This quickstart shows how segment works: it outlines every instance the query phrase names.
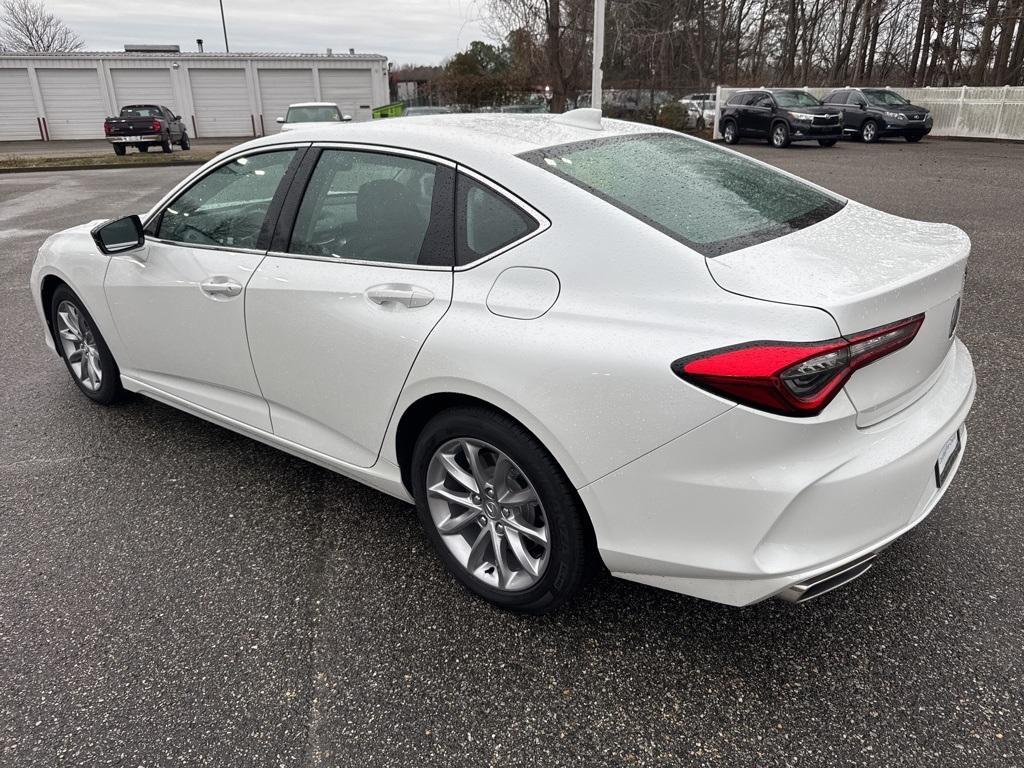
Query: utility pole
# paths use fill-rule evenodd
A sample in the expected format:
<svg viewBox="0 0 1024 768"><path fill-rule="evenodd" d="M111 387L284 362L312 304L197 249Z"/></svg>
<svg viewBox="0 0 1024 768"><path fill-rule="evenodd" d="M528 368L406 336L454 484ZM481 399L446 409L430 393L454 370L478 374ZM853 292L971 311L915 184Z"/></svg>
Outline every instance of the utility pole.
<svg viewBox="0 0 1024 768"><path fill-rule="evenodd" d="M222 21L222 26L224 38L226 52L230 52L226 28L226 23L223 4L223 0L219 0L220 10Z"/></svg>
<svg viewBox="0 0 1024 768"><path fill-rule="evenodd" d="M594 0L594 7L592 69L591 107L601 110L603 105L602 96L602 88L605 23L605 0Z"/></svg>

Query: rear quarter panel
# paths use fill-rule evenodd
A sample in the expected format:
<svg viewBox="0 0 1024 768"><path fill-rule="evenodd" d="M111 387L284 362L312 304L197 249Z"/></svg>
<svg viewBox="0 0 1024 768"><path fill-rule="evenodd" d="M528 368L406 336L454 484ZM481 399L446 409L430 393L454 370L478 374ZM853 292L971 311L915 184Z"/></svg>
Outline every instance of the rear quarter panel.
<svg viewBox="0 0 1024 768"><path fill-rule="evenodd" d="M546 445L578 488L732 408L734 404L685 384L669 368L681 356L745 340L776 337L807 341L836 335L833 319L818 309L772 304L724 292L711 279L702 256L565 181L522 162L527 167L513 190L550 218L551 227L513 249L456 272L452 306L425 343L400 397L384 450L384 458L394 462L394 429L401 414L418 399L434 393L455 392L481 398L516 417ZM511 266L541 267L556 272L561 285L558 300L543 316L529 320L497 316L488 310L485 300L499 274Z"/></svg>

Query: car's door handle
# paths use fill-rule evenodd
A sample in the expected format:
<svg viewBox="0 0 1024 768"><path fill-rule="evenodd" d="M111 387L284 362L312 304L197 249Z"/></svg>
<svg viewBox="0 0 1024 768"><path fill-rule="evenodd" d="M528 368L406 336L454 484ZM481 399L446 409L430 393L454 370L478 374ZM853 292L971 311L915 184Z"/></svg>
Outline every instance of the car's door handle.
<svg viewBox="0 0 1024 768"><path fill-rule="evenodd" d="M427 306L433 301L434 296L430 291L424 288L408 284L389 283L370 287L365 292L368 299L375 304L382 306L401 304L409 308L417 308Z"/></svg>
<svg viewBox="0 0 1024 768"><path fill-rule="evenodd" d="M200 284L201 289L209 295L216 296L233 297L239 295L242 291L242 285L236 281L226 278L212 278Z"/></svg>

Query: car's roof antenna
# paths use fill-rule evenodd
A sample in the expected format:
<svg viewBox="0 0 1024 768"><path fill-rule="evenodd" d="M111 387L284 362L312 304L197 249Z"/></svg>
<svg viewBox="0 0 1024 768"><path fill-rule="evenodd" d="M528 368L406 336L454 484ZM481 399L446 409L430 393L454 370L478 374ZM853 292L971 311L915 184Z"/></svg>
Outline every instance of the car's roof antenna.
<svg viewBox="0 0 1024 768"><path fill-rule="evenodd" d="M601 117L601 110L597 108L578 108L555 116L551 122L591 130L602 130Z"/></svg>

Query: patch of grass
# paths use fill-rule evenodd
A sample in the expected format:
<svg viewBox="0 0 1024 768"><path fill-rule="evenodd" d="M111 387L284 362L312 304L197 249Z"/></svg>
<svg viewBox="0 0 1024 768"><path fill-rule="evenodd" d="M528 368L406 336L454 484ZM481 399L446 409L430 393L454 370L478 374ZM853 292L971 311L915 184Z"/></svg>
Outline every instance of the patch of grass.
<svg viewBox="0 0 1024 768"><path fill-rule="evenodd" d="M74 156L50 156L0 157L0 169L17 170L24 170L103 167L101 168L120 167L151 166L204 163L219 154L221 150L199 150L193 149L188 151L178 151L171 153L133 153L122 156L111 154L93 154Z"/></svg>

